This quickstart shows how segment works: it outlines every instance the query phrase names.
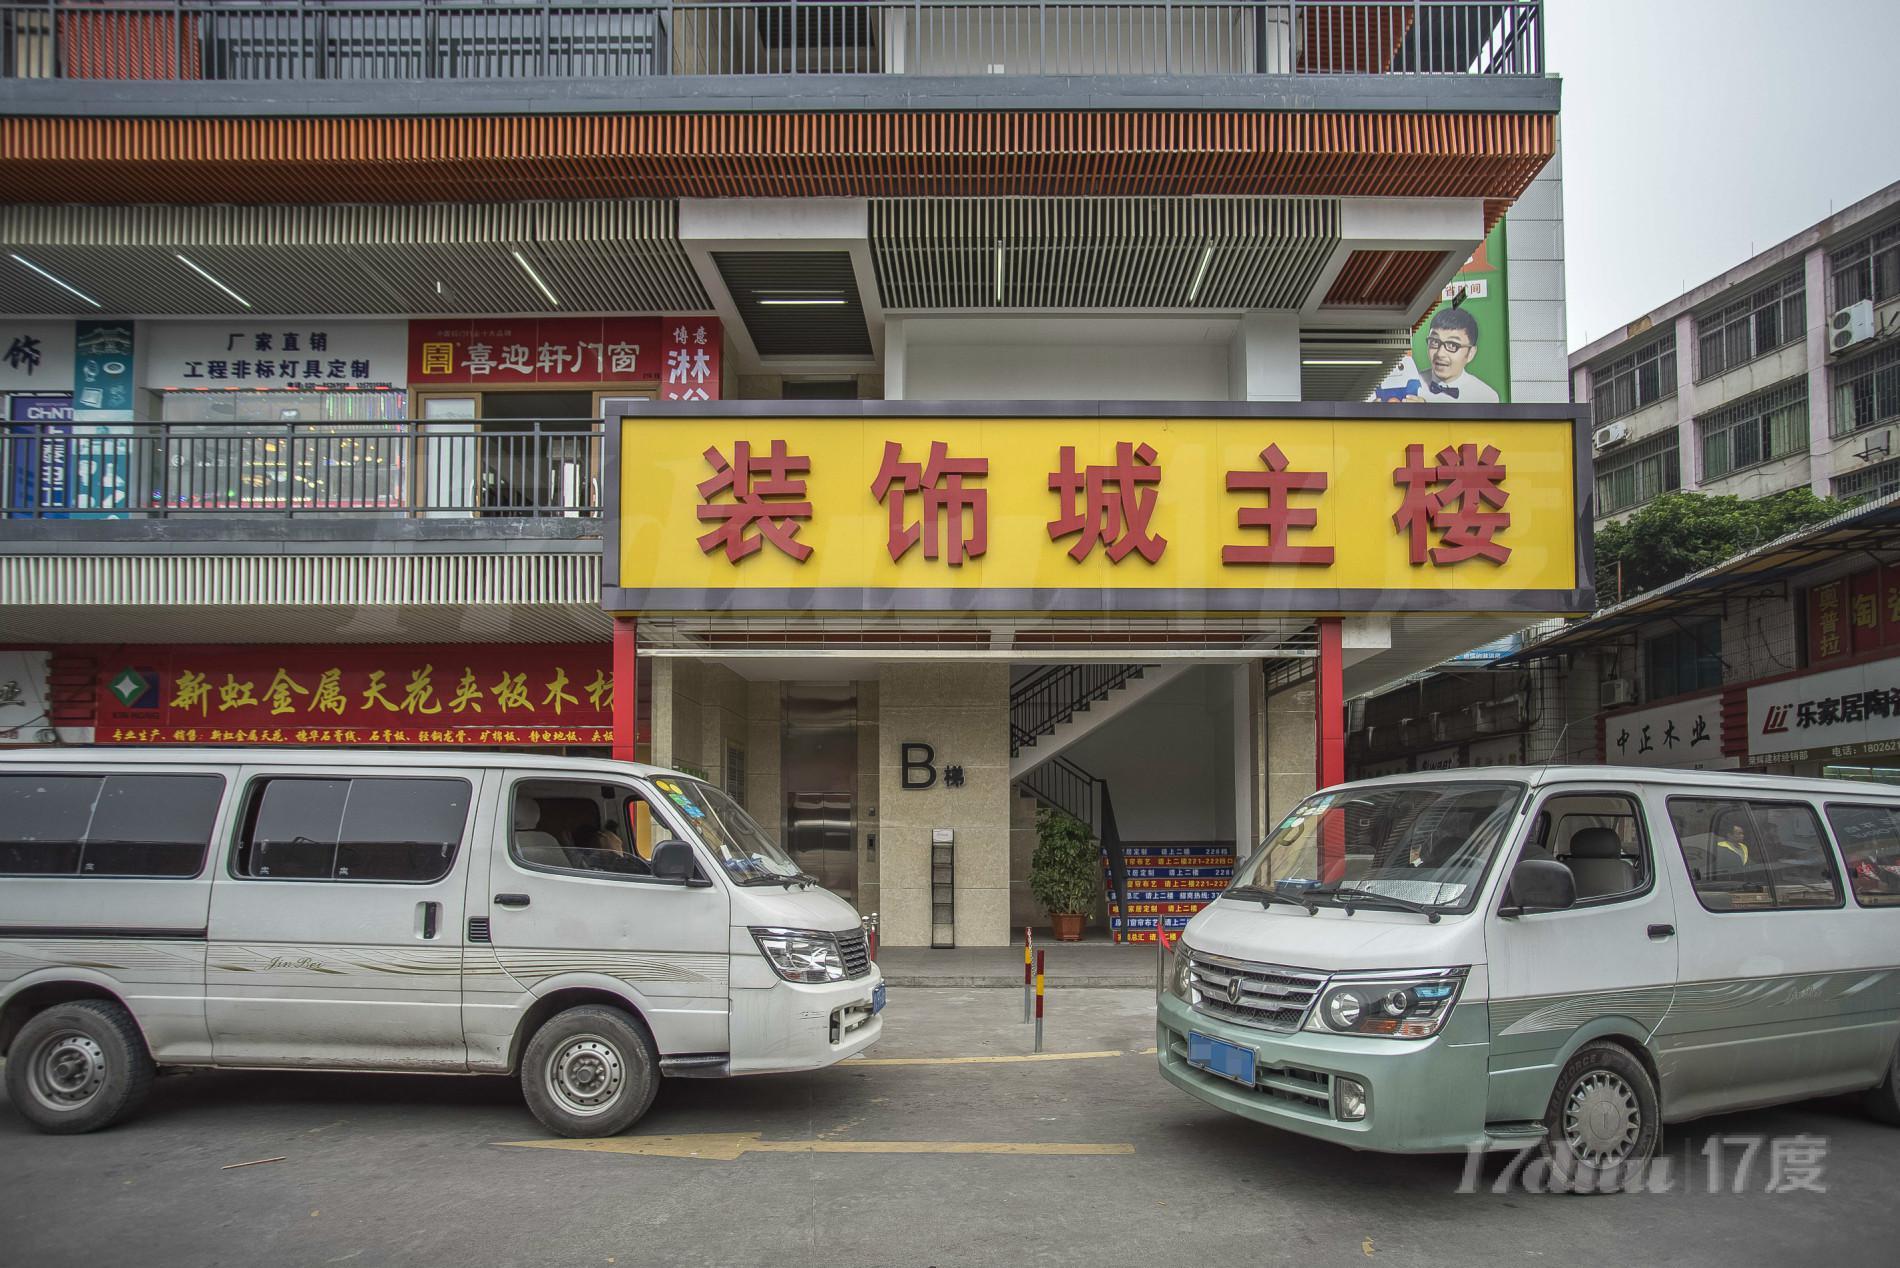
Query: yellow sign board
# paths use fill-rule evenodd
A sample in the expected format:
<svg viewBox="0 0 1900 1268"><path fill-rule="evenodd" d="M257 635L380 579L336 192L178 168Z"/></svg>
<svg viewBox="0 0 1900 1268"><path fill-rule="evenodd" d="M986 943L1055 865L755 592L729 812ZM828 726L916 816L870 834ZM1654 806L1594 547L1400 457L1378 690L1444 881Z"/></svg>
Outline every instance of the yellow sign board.
<svg viewBox="0 0 1900 1268"><path fill-rule="evenodd" d="M1195 414L1052 412L1024 405L942 414L866 403L847 413L763 413L732 403L683 411L659 406L612 421L606 608L621 612L791 611L1302 612L1404 611L1560 612L1589 610L1578 419L1567 407L1374 407L1341 416L1334 406L1195 407Z"/></svg>

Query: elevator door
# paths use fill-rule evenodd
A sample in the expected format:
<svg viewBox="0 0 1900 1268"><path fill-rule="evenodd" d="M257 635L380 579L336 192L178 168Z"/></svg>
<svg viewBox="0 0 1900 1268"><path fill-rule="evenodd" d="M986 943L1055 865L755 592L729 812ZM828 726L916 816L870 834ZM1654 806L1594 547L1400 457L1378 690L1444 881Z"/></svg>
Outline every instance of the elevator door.
<svg viewBox="0 0 1900 1268"><path fill-rule="evenodd" d="M823 886L856 905L858 884L855 821L857 769L856 693L854 684L788 684L784 687L781 774L785 800L787 848L803 870L817 877Z"/></svg>

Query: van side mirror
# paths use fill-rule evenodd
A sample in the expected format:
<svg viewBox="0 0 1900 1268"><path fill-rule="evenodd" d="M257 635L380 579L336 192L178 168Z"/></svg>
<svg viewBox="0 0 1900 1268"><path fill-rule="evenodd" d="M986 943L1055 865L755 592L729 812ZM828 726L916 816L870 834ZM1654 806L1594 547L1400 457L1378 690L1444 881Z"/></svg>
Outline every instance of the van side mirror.
<svg viewBox="0 0 1900 1268"><path fill-rule="evenodd" d="M690 845L678 839L668 839L658 843L653 850L650 863L654 878L688 885L709 886L710 882L699 876L695 853Z"/></svg>
<svg viewBox="0 0 1900 1268"><path fill-rule="evenodd" d="M1541 859L1522 859L1515 865L1500 914L1511 916L1569 909L1576 904L1575 879L1568 867L1561 862Z"/></svg>

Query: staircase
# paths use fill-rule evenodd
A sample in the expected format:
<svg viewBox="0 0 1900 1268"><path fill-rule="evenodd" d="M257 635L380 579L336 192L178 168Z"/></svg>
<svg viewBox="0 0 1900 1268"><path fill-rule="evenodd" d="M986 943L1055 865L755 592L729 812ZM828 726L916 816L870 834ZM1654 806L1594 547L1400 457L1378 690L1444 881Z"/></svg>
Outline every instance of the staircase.
<svg viewBox="0 0 1900 1268"><path fill-rule="evenodd" d="M1087 825L1101 844L1111 937L1115 942L1152 943L1159 927L1177 933L1197 911L1219 896L1231 877L1236 857L1225 850L1191 844L1122 843L1116 824L1108 784L1064 757L1053 757L1030 771L1019 784L1040 803L1065 811Z"/></svg>
<svg viewBox="0 0 1900 1268"><path fill-rule="evenodd" d="M1011 777L1019 781L1079 740L1186 672L1188 666L1087 663L1053 666L1029 676L1011 690Z"/></svg>

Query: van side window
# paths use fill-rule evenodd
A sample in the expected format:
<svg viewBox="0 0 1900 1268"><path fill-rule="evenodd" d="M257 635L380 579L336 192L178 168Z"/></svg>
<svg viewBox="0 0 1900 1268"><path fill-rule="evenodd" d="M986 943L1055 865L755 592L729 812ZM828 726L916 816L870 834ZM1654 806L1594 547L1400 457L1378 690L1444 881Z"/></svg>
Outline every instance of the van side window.
<svg viewBox="0 0 1900 1268"><path fill-rule="evenodd" d="M1705 909L1716 912L1839 907L1843 901L1831 851L1813 808L1804 803L1698 798L1671 798L1668 803L1673 827L1698 898Z"/></svg>
<svg viewBox="0 0 1900 1268"><path fill-rule="evenodd" d="M0 775L0 874L15 875L180 878L195 877L201 869L213 832L225 782L219 775Z"/></svg>
<svg viewBox="0 0 1900 1268"><path fill-rule="evenodd" d="M667 834L663 823L656 821L648 803L630 787L597 781L534 779L519 781L513 788L510 852L515 861L530 868L576 873L642 876L651 875L650 860L654 845Z"/></svg>
<svg viewBox="0 0 1900 1268"><path fill-rule="evenodd" d="M1639 807L1633 799L1619 794L1566 793L1553 796L1542 808L1522 857L1552 859L1565 865L1573 874L1578 904L1613 901L1647 892L1651 888L1653 875L1651 854Z"/></svg>
<svg viewBox="0 0 1900 1268"><path fill-rule="evenodd" d="M1900 807L1828 804L1826 812L1843 856L1856 902L1863 907L1886 906L1900 907Z"/></svg>
<svg viewBox="0 0 1900 1268"><path fill-rule="evenodd" d="M252 879L424 883L440 880L452 869L468 818L472 788L466 780L432 778L274 778L259 779L251 788L234 863L234 874Z"/></svg>

